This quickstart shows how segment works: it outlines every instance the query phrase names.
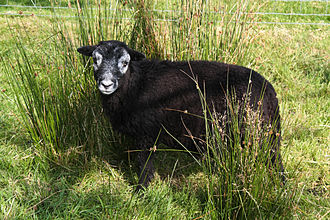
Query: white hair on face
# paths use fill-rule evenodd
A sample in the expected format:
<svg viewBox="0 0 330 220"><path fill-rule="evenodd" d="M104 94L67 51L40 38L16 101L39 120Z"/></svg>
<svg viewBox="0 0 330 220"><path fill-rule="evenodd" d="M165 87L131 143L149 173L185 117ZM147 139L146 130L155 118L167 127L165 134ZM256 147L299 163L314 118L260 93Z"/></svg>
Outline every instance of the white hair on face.
<svg viewBox="0 0 330 220"><path fill-rule="evenodd" d="M103 60L103 56L98 52L94 52L93 54L94 58L95 56L96 64L95 63L93 64L95 72L96 71L97 71L101 64Z"/></svg>
<svg viewBox="0 0 330 220"><path fill-rule="evenodd" d="M126 72L128 68L128 65L130 61L130 56L126 50L124 50L123 53L123 55L119 58L118 63L118 68L122 75L124 75Z"/></svg>

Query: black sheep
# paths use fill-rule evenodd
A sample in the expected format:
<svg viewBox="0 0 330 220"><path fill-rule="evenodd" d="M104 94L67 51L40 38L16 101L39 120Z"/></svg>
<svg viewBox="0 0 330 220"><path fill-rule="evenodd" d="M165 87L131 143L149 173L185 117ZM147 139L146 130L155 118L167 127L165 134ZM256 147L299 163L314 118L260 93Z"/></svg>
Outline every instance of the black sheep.
<svg viewBox="0 0 330 220"><path fill-rule="evenodd" d="M149 60L141 53L130 49L124 42L114 41L103 41L94 46L84 46L79 48L78 52L84 55L93 57L95 79L100 90L103 107L114 129L133 138L136 142L136 147L142 150L137 154L141 173L138 187L147 186L153 176L154 170L152 163L152 158L148 158L150 154L150 150L159 135L158 141L171 146L175 141L165 132L159 134L163 127L189 149L194 149L195 145L190 137L201 137L205 132L204 120L190 115L203 115L200 96L196 88L196 82L205 93L208 106L220 114L224 114L227 109L226 91L235 91L236 99L242 99L247 92L250 83L251 87L250 95L251 105L256 110L256 104L262 102L262 120L268 123L276 120L273 148L272 162L278 161L279 170L283 173L283 168L279 148L279 137L275 138L275 134L280 135L280 122L276 92L269 82L256 72L244 67L216 62L202 61L178 62Z"/></svg>

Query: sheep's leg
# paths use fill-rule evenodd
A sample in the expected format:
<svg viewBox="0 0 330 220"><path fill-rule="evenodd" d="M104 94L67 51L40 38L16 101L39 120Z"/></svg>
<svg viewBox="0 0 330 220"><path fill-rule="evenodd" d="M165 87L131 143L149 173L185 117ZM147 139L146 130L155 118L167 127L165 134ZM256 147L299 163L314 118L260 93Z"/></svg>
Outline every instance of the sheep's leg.
<svg viewBox="0 0 330 220"><path fill-rule="evenodd" d="M139 180L137 188L137 190L139 190L143 187L147 187L154 175L154 167L152 163L153 156L154 152L152 151L146 150L144 146L144 148L145 150L140 151L137 156L138 156L139 170L140 168Z"/></svg>

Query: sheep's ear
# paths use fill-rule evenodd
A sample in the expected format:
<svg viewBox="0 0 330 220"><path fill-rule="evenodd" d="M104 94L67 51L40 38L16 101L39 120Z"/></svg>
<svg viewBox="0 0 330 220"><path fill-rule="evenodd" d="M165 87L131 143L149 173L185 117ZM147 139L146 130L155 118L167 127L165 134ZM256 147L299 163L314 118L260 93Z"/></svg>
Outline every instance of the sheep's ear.
<svg viewBox="0 0 330 220"><path fill-rule="evenodd" d="M97 47L98 46L84 46L79 48L78 47L77 51L82 54L86 56L92 56L93 52Z"/></svg>
<svg viewBox="0 0 330 220"><path fill-rule="evenodd" d="M137 51L133 50L129 48L128 47L128 51L131 58L131 60L135 61L139 61L144 59L146 58L144 54Z"/></svg>

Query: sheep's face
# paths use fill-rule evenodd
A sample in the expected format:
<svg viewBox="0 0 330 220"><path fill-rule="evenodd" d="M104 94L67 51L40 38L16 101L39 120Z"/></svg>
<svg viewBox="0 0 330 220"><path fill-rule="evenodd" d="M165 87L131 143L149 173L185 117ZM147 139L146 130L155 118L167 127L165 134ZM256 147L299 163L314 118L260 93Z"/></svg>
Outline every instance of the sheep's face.
<svg viewBox="0 0 330 220"><path fill-rule="evenodd" d="M128 66L131 59L129 54L124 48L120 47L113 47L110 45L101 45L96 48L93 52L92 56L94 61L94 71L95 79L99 88L100 92L106 95L112 94L113 92L117 90L119 84L119 80L124 76L128 69Z"/></svg>
<svg viewBox="0 0 330 220"><path fill-rule="evenodd" d="M145 58L144 55L127 47L124 43L117 41L102 41L99 45L93 46L85 46L78 49L78 51L84 55L92 57L94 62L93 66L94 68L94 75L100 92L106 95L110 95L118 89L120 79L126 74L129 69L129 65L131 61L137 61Z"/></svg>

